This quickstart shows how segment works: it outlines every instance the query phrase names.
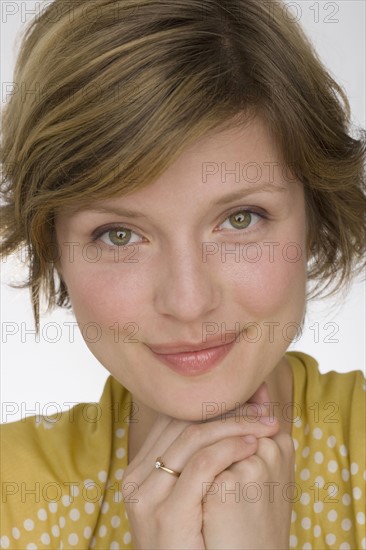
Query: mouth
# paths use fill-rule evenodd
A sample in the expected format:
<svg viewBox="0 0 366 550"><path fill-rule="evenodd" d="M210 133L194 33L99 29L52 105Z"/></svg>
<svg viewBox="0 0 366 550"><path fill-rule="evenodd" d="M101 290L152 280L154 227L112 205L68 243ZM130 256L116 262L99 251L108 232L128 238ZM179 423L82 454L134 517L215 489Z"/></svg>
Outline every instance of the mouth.
<svg viewBox="0 0 366 550"><path fill-rule="evenodd" d="M153 350L150 346L148 346L154 357L178 374L186 376L197 376L213 370L228 354L234 346L236 338L228 343L212 346L212 342L208 348L208 346L194 351L181 351L173 353L166 353L166 347L165 348L165 353L157 352L155 347ZM201 347L204 346L201 342Z"/></svg>

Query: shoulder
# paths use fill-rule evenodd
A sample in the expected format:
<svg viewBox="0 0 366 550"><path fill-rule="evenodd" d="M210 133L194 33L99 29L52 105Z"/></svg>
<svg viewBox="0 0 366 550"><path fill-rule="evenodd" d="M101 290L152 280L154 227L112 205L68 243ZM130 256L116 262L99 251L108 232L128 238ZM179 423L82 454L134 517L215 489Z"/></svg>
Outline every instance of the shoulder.
<svg viewBox="0 0 366 550"><path fill-rule="evenodd" d="M89 525L96 523L99 513L98 506L106 492L107 473L110 469L112 449L117 436L120 445L125 445L126 438L119 437L124 433L130 410L131 394L110 375L105 383L99 402L78 403L68 410L60 411L49 416L33 415L17 421L0 425L1 458L0 469L2 483L1 522L2 533L10 542L14 531L14 538L22 533L18 543L27 541L32 544L44 534L44 538L58 546L59 527L55 524L60 518L62 522L69 506L75 518L84 512ZM70 504L77 503L74 510Z"/></svg>
<svg viewBox="0 0 366 550"><path fill-rule="evenodd" d="M294 401L308 408L312 406L315 411L318 405L324 409L329 411L329 422L327 423L336 423L335 419L337 418L341 421L349 420L347 413L351 414L353 422L365 420L361 412L365 411L366 381L362 371L358 370L342 373L331 371L324 373L320 373L319 364L315 358L303 352L297 351L286 352L286 356L291 364L293 376ZM343 413L342 417L338 414L342 411Z"/></svg>
<svg viewBox="0 0 366 550"><path fill-rule="evenodd" d="M131 394L110 375L105 383L99 402L81 402L66 410L61 410L49 416L41 415L28 416L18 421L0 424L1 442L1 452L4 458L1 462L2 472L6 475L11 473L24 471L29 475L36 469L38 477L41 468L44 476L48 473L53 478L56 470L59 476L65 474L70 475L70 462L76 471L82 469L88 471L100 461L107 448L100 444L111 439L113 424L121 419L126 420L129 416L131 401Z"/></svg>
<svg viewBox="0 0 366 550"><path fill-rule="evenodd" d="M364 514L365 506L364 484L365 476L365 432L365 380L362 371L357 370L345 373L329 372L321 373L317 361L308 354L296 351L286 353L293 370L294 407L296 419L293 424L292 433L296 451L295 462L295 475L298 499L294 504L294 516L297 520L292 526L292 540L302 545L313 543L316 535L318 547L342 547L353 548L360 547L363 536L365 518Z"/></svg>

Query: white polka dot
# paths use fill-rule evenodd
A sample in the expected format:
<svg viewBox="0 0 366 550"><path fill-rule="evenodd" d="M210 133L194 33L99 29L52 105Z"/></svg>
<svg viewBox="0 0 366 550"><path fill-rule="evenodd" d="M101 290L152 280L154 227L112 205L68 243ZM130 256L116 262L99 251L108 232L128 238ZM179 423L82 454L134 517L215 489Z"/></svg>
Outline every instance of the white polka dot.
<svg viewBox="0 0 366 550"><path fill-rule="evenodd" d="M315 428L313 431L313 437L318 440L322 438L323 434L322 430L319 428Z"/></svg>
<svg viewBox="0 0 366 550"><path fill-rule="evenodd" d="M67 507L71 504L72 500L72 497L69 495L63 495L61 500L64 506Z"/></svg>
<svg viewBox="0 0 366 550"><path fill-rule="evenodd" d="M337 512L334 510L330 510L327 515L329 521L333 522L336 521L336 520L338 516Z"/></svg>
<svg viewBox="0 0 366 550"><path fill-rule="evenodd" d="M58 506L57 502L50 502L48 506L49 507L49 511L52 513L56 513L58 508Z"/></svg>
<svg viewBox="0 0 366 550"><path fill-rule="evenodd" d="M78 521L80 517L80 513L78 509L74 508L71 510L70 511L69 516L71 520L76 521Z"/></svg>
<svg viewBox="0 0 366 550"><path fill-rule="evenodd" d="M100 472L99 470L98 477L101 482L105 482L107 479L107 472L103 470L101 470Z"/></svg>
<svg viewBox="0 0 366 550"><path fill-rule="evenodd" d="M95 481L89 478L88 478L84 480L83 483L84 486L87 487L90 485L94 485Z"/></svg>
<svg viewBox="0 0 366 550"><path fill-rule="evenodd" d="M292 535L290 537L290 547L292 548L296 548L297 546L298 540L296 536Z"/></svg>
<svg viewBox="0 0 366 550"><path fill-rule="evenodd" d="M117 469L114 475L117 480L121 480L123 476L124 472L124 470L122 469Z"/></svg>
<svg viewBox="0 0 366 550"><path fill-rule="evenodd" d="M299 446L299 443L297 439L293 438L294 449L297 450Z"/></svg>
<svg viewBox="0 0 366 550"><path fill-rule="evenodd" d="M307 493L303 493L300 498L300 502L304 505L305 505L309 504L310 500L310 495Z"/></svg>
<svg viewBox="0 0 366 550"><path fill-rule="evenodd" d="M19 539L21 535L19 529L15 527L12 530L12 534L14 539Z"/></svg>
<svg viewBox="0 0 366 550"><path fill-rule="evenodd" d="M80 491L77 485L71 485L70 488L70 495L73 497L77 497L79 495Z"/></svg>
<svg viewBox="0 0 366 550"><path fill-rule="evenodd" d="M94 535L91 540L90 547L93 548L94 548L94 547L96 543L96 538Z"/></svg>
<svg viewBox="0 0 366 550"><path fill-rule="evenodd" d="M118 492L114 492L113 497L113 501L118 503L123 501L123 496L121 492L122 491L116 491Z"/></svg>
<svg viewBox="0 0 366 550"><path fill-rule="evenodd" d="M47 533L43 533L40 538L42 543L46 545L50 544L51 540L49 534Z"/></svg>
<svg viewBox="0 0 366 550"><path fill-rule="evenodd" d="M341 549L339 550L351 550L351 548L349 544L345 542L346 543L342 543L339 548Z"/></svg>
<svg viewBox="0 0 366 550"><path fill-rule="evenodd" d="M53 525L51 529L52 533L55 537L58 537L60 534L60 530L58 525Z"/></svg>
<svg viewBox="0 0 366 550"><path fill-rule="evenodd" d="M364 480L366 481L366 470L364 470L363 475Z"/></svg>
<svg viewBox="0 0 366 550"><path fill-rule="evenodd" d="M38 548L36 544L34 543L30 543L26 546L26 550L37 550Z"/></svg>
<svg viewBox="0 0 366 550"><path fill-rule="evenodd" d="M363 512L359 512L358 514L357 512L356 518L358 523L362 525L366 524L365 523L365 514Z"/></svg>
<svg viewBox="0 0 366 550"><path fill-rule="evenodd" d="M306 468L301 471L300 476L302 480L308 480L310 477L310 473L309 469L306 469Z"/></svg>
<svg viewBox="0 0 366 550"><path fill-rule="evenodd" d="M330 483L327 489L327 492L330 497L334 497L338 492L338 485L334 483Z"/></svg>
<svg viewBox="0 0 366 550"><path fill-rule="evenodd" d="M121 438L124 437L125 433L125 429L124 428L120 428L118 429L117 429L115 433L117 438Z"/></svg>
<svg viewBox="0 0 366 550"><path fill-rule="evenodd" d="M120 459L124 457L125 455L125 448L121 447L116 450L116 457Z"/></svg>
<svg viewBox="0 0 366 550"><path fill-rule="evenodd" d="M93 513L95 509L95 505L93 503L89 502L86 502L84 508L86 513L89 514L93 514Z"/></svg>
<svg viewBox="0 0 366 550"><path fill-rule="evenodd" d="M311 519L307 517L306 517L302 519L301 524L304 529L310 529L311 525Z"/></svg>
<svg viewBox="0 0 366 550"><path fill-rule="evenodd" d="M293 421L295 422L293 422L296 427L296 428L300 428L302 425L302 421L300 417L295 417L297 418Z"/></svg>
<svg viewBox="0 0 366 550"><path fill-rule="evenodd" d="M346 506L350 505L351 501L351 498L349 494L344 494L342 498L342 503Z"/></svg>
<svg viewBox="0 0 366 550"><path fill-rule="evenodd" d="M315 525L313 531L314 537L319 537L321 534L321 527L319 525Z"/></svg>
<svg viewBox="0 0 366 550"><path fill-rule="evenodd" d="M79 539L78 535L75 533L71 533L68 538L68 541L70 545L74 546L78 543Z"/></svg>
<svg viewBox="0 0 366 550"><path fill-rule="evenodd" d="M340 454L343 456L347 456L348 452L348 451L345 445L341 445L340 448Z"/></svg>
<svg viewBox="0 0 366 550"><path fill-rule="evenodd" d="M310 452L310 447L307 446L303 448L302 455L304 458L308 457Z"/></svg>
<svg viewBox="0 0 366 550"><path fill-rule="evenodd" d="M131 540L132 536L131 538L131 533L128 531L126 531L123 537L123 540L124 544L130 544Z"/></svg>
<svg viewBox="0 0 366 550"><path fill-rule="evenodd" d="M45 521L47 518L47 511L43 508L42 508L38 511L37 515L38 517L41 521Z"/></svg>
<svg viewBox="0 0 366 550"><path fill-rule="evenodd" d="M317 502L315 502L313 506L315 512L317 513L321 513L323 509L323 502L319 501Z"/></svg>
<svg viewBox="0 0 366 550"><path fill-rule="evenodd" d="M65 525L66 521L64 516L60 516L59 521L59 523L58 521L60 527L63 528Z"/></svg>
<svg viewBox="0 0 366 550"><path fill-rule="evenodd" d="M100 537L104 537L106 535L107 531L107 529L105 525L101 525L99 529L98 533Z"/></svg>
<svg viewBox="0 0 366 550"><path fill-rule="evenodd" d="M362 494L362 492L360 488L358 487L354 487L352 492L353 494L354 499L359 500L361 498Z"/></svg>
<svg viewBox="0 0 366 550"><path fill-rule="evenodd" d="M291 522L294 523L296 521L297 515L295 511L293 510L292 509L291 516Z"/></svg>
<svg viewBox="0 0 366 550"><path fill-rule="evenodd" d="M120 517L115 515L111 519L111 523L112 527L117 528L119 527L121 521Z"/></svg>
<svg viewBox="0 0 366 550"><path fill-rule="evenodd" d="M361 546L363 550L365 550L366 548L366 538L363 538L361 541Z"/></svg>
<svg viewBox="0 0 366 550"><path fill-rule="evenodd" d="M89 539L91 537L92 533L92 528L89 526L85 527L84 530L83 535L85 539Z"/></svg>
<svg viewBox="0 0 366 550"><path fill-rule="evenodd" d="M0 542L1 548L9 548L10 542L9 538L7 536L3 536L0 538Z"/></svg>
<svg viewBox="0 0 366 550"><path fill-rule="evenodd" d="M336 443L336 437L333 435L328 437L327 442L328 447L333 448L335 447Z"/></svg>
<svg viewBox="0 0 366 550"><path fill-rule="evenodd" d="M322 476L318 476L315 478L315 482L317 486L317 487L321 488L324 487L325 481L324 483L324 478Z"/></svg>
<svg viewBox="0 0 366 550"><path fill-rule="evenodd" d="M348 469L342 469L342 477L343 481L348 481L350 477L350 474Z"/></svg>
<svg viewBox="0 0 366 550"><path fill-rule="evenodd" d="M347 519L342 520L341 525L343 530L345 531L349 531L351 529L352 525L352 524L351 520L347 518Z"/></svg>
<svg viewBox="0 0 366 550"><path fill-rule="evenodd" d="M326 535L325 539L327 544L330 545L334 544L336 541L336 536L333 534L330 533Z"/></svg>
<svg viewBox="0 0 366 550"><path fill-rule="evenodd" d="M302 547L303 550L312 550L312 545L309 543L305 543Z"/></svg>
<svg viewBox="0 0 366 550"><path fill-rule="evenodd" d="M314 454L314 459L317 464L321 464L323 462L324 458L323 453L319 451Z"/></svg>
<svg viewBox="0 0 366 550"><path fill-rule="evenodd" d="M328 463L328 471L331 473L333 473L337 471L338 467L338 465L336 461L334 460L330 460Z"/></svg>
<svg viewBox="0 0 366 550"><path fill-rule="evenodd" d="M118 542L114 541L113 541L110 546L110 550L119 550L120 547Z"/></svg>
<svg viewBox="0 0 366 550"><path fill-rule="evenodd" d="M109 509L109 505L108 502L103 502L101 510L102 515L103 514L107 513Z"/></svg>
<svg viewBox="0 0 366 550"><path fill-rule="evenodd" d="M23 524L25 529L28 531L32 531L34 528L34 522L30 519L26 519Z"/></svg>
<svg viewBox="0 0 366 550"><path fill-rule="evenodd" d="M359 467L357 463L353 462L351 465L351 466L350 470L352 475L354 475L358 473Z"/></svg>

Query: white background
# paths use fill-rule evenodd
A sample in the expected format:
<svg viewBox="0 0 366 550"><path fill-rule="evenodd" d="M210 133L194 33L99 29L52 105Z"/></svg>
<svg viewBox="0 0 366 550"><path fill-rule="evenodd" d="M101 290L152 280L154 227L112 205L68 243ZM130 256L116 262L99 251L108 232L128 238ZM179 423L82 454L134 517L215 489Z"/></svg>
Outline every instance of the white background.
<svg viewBox="0 0 366 550"><path fill-rule="evenodd" d="M11 422L30 414L51 414L70 407L70 402L98 401L109 373L94 357L88 349L77 328L72 342L66 322L75 321L72 313L59 309L51 315L42 315L40 343L35 342L34 334L24 332L34 330L34 324L28 290L13 290L5 284L13 280L21 281L26 274L12 258L1 264L2 281L1 290L2 305L1 310L2 341L1 364L1 391L2 411L1 422ZM365 126L365 4L363 0L351 0L332 2L297 1L287 2L312 41L321 58L335 79L345 88L351 104L353 122L357 125ZM342 372L365 369L365 324L366 302L365 283L361 281L354 284L349 295L330 300L309 303L302 337L290 345L289 350L304 351L317 359L321 372L332 370ZM40 3L32 1L18 2L3 1L1 7L2 11L1 58L1 83L11 82L13 69L22 25L40 12ZM18 332L12 336L6 336L4 327L17 327ZM60 328L58 334L61 338L55 343L51 341L57 337L55 326L56 322ZM2 105L7 100L2 92Z"/></svg>

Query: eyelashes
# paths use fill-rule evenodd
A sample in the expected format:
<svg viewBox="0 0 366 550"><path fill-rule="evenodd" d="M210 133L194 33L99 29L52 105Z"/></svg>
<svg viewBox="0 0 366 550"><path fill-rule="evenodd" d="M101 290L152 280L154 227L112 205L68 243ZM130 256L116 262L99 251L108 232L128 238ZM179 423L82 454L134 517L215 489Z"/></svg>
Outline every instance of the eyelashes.
<svg viewBox="0 0 366 550"><path fill-rule="evenodd" d="M143 242L143 240L139 240L134 237L144 238L138 233L123 225L119 224L112 224L93 231L92 236L92 241L94 242L100 240L109 246L116 246L116 247L132 245ZM257 216L260 220L268 219L261 208L260 212L255 209L240 208L228 214L219 227L228 222L231 226L223 229L219 229L220 232L227 229L236 232L250 232L252 217ZM254 225L258 225L257 221Z"/></svg>

